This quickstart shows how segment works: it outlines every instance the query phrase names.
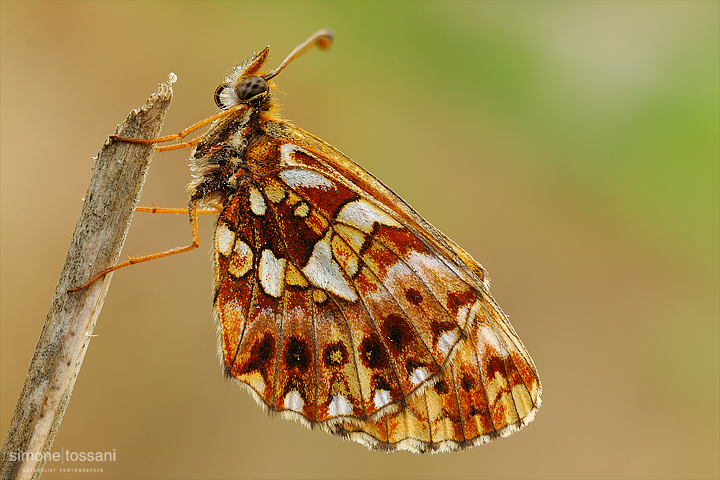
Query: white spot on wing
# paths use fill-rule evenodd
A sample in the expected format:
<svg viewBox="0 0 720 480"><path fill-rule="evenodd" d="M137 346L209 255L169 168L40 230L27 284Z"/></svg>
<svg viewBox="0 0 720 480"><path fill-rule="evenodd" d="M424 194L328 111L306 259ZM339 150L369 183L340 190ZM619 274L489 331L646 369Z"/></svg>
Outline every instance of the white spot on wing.
<svg viewBox="0 0 720 480"><path fill-rule="evenodd" d="M417 266L420 271L417 271L426 282L435 280L435 277L429 276L426 272L443 272L448 269L441 261L434 257L421 252L411 251L410 256L411 264Z"/></svg>
<svg viewBox="0 0 720 480"><path fill-rule="evenodd" d="M301 396L297 391L293 390L286 395L284 401L284 407L287 409L302 413L304 402Z"/></svg>
<svg viewBox="0 0 720 480"><path fill-rule="evenodd" d="M423 367L419 367L414 370L410 376L410 382L415 386L421 384L428 376L427 370Z"/></svg>
<svg viewBox="0 0 720 480"><path fill-rule="evenodd" d="M249 245L240 240L237 240L234 250L235 252L228 268L229 273L239 278L246 274L253 266L253 258L254 260L253 252Z"/></svg>
<svg viewBox="0 0 720 480"><path fill-rule="evenodd" d="M284 273L287 260L283 258L279 259L275 257L274 253L270 249L265 249L262 253L259 268L260 280L264 291L269 295L278 298L281 296L284 279Z"/></svg>
<svg viewBox="0 0 720 480"><path fill-rule="evenodd" d="M485 349L491 349L498 354L505 356L506 355L506 351L502 346L499 341L497 335L492 328L484 324L480 324L478 333L478 337L483 340L477 343L482 347L484 353Z"/></svg>
<svg viewBox="0 0 720 480"><path fill-rule="evenodd" d="M249 193L250 205L251 209L255 214L259 216L264 214L266 210L266 206L264 198L260 191L256 187L251 187Z"/></svg>
<svg viewBox="0 0 720 480"><path fill-rule="evenodd" d="M328 408L328 415L331 416L350 415L354 412L352 406L348 400L342 395L336 394L330 404Z"/></svg>
<svg viewBox="0 0 720 480"><path fill-rule="evenodd" d="M388 226L401 227L401 224L389 215L365 200L357 200L347 204L342 208L337 216L337 221L356 227L366 233L371 233L374 224L377 222Z"/></svg>
<svg viewBox="0 0 720 480"><path fill-rule="evenodd" d="M462 328L466 325L470 311L470 307L466 306L467 305L463 305L458 308L458 311L456 317L458 323Z"/></svg>
<svg viewBox="0 0 720 480"><path fill-rule="evenodd" d="M219 224L216 229L216 247L219 252L228 257L232 250L235 239L235 234L224 224Z"/></svg>
<svg viewBox="0 0 720 480"><path fill-rule="evenodd" d="M339 265L331 258L330 237L327 236L320 241L316 243L311 256L307 264L302 271L313 285L333 293L349 301L356 301L358 297L341 272Z"/></svg>
<svg viewBox="0 0 720 480"><path fill-rule="evenodd" d="M457 330L451 330L445 332L439 337L438 344L438 348L443 354L447 355L451 349L455 344L459 338L459 334Z"/></svg>
<svg viewBox="0 0 720 480"><path fill-rule="evenodd" d="M377 409L381 408L388 404L391 400L390 392L386 390L376 390L374 397L374 404Z"/></svg>
<svg viewBox="0 0 720 480"><path fill-rule="evenodd" d="M295 187L316 188L326 190L333 188L333 184L325 177L315 172L304 169L287 169L279 173L280 177L291 187Z"/></svg>
<svg viewBox="0 0 720 480"><path fill-rule="evenodd" d="M298 150L298 146L291 144L287 143L282 145L280 149L281 153L281 165L289 165L296 162L290 157L290 153Z"/></svg>

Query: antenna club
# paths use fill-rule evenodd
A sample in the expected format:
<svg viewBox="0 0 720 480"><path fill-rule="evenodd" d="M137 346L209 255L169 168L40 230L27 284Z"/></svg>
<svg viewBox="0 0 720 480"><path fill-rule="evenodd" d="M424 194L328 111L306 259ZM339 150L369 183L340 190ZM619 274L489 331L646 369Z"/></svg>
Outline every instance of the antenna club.
<svg viewBox="0 0 720 480"><path fill-rule="evenodd" d="M303 54L311 48L317 46L323 49L327 49L333 41L333 32L328 29L322 29L314 34L301 44L295 48L275 70L263 76L263 78L267 81L275 77L292 61Z"/></svg>
<svg viewBox="0 0 720 480"><path fill-rule="evenodd" d="M321 29L317 34L317 45L319 48L326 49L330 47L334 40L334 32L329 29Z"/></svg>

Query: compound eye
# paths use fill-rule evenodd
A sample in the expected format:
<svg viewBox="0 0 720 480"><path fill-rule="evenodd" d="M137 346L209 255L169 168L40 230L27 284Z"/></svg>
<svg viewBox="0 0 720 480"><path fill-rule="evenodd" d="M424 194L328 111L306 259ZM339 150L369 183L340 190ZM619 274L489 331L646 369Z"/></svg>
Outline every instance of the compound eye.
<svg viewBox="0 0 720 480"><path fill-rule="evenodd" d="M240 100L247 100L257 95L268 91L269 87L265 79L259 76L252 76L242 80L236 87L236 92Z"/></svg>
<svg viewBox="0 0 720 480"><path fill-rule="evenodd" d="M230 87L227 83L222 83L224 84L219 85L216 90L214 94L214 101L218 107L223 109L227 109L229 105L226 104L223 100L229 92L225 91Z"/></svg>

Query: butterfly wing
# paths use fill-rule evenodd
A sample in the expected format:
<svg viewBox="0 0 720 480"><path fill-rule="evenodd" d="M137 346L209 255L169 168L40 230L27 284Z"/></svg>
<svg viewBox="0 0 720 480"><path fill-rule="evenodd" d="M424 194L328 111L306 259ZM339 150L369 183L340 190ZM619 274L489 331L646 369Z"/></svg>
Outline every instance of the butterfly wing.
<svg viewBox="0 0 720 480"><path fill-rule="evenodd" d="M262 405L306 423L338 428L332 433L346 434L352 424L371 429L391 420L393 412L410 413L406 407L434 395L427 387L446 383L455 372L449 366L459 341L489 308L495 309L483 268L374 177L332 147L287 122L265 122L266 137L247 154L253 158L277 159L264 174L248 175L226 203L217 223L215 239L215 312L219 323L223 358L227 374L244 382ZM535 379L533 363L503 314L487 319L531 369ZM391 444L390 438L376 438L379 443ZM471 349L464 340L459 351ZM480 376L479 363L473 367Z"/></svg>
<svg viewBox="0 0 720 480"><path fill-rule="evenodd" d="M475 446L512 434L530 422L540 405L541 385L533 364L527 362L524 355L504 333L495 329L497 312L484 310L466 330L458 344L452 361L443 367L442 379L423 391L409 396L401 409L370 421L355 421L329 425L326 431L380 450L408 450L419 453L450 451Z"/></svg>

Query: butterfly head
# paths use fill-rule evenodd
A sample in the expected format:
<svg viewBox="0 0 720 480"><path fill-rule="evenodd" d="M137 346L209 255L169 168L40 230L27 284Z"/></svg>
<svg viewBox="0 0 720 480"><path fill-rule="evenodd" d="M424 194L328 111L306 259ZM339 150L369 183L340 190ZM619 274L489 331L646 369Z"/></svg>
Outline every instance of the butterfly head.
<svg viewBox="0 0 720 480"><path fill-rule="evenodd" d="M260 52L249 57L230 71L225 80L216 90L214 96L217 106L224 109L243 103L249 103L268 99L274 84L271 79L278 75L289 63L315 45L321 48L328 48L332 41L333 35L331 31L325 29L317 32L302 44L295 48L281 64L281 65L271 72L262 72L261 69L269 55L269 46Z"/></svg>
<svg viewBox="0 0 720 480"><path fill-rule="evenodd" d="M214 99L218 107L225 109L241 103L247 103L267 96L274 85L266 80L260 70L267 59L269 55L269 46L262 50L262 51L247 58L241 63L233 68L227 75L225 81L216 89Z"/></svg>

